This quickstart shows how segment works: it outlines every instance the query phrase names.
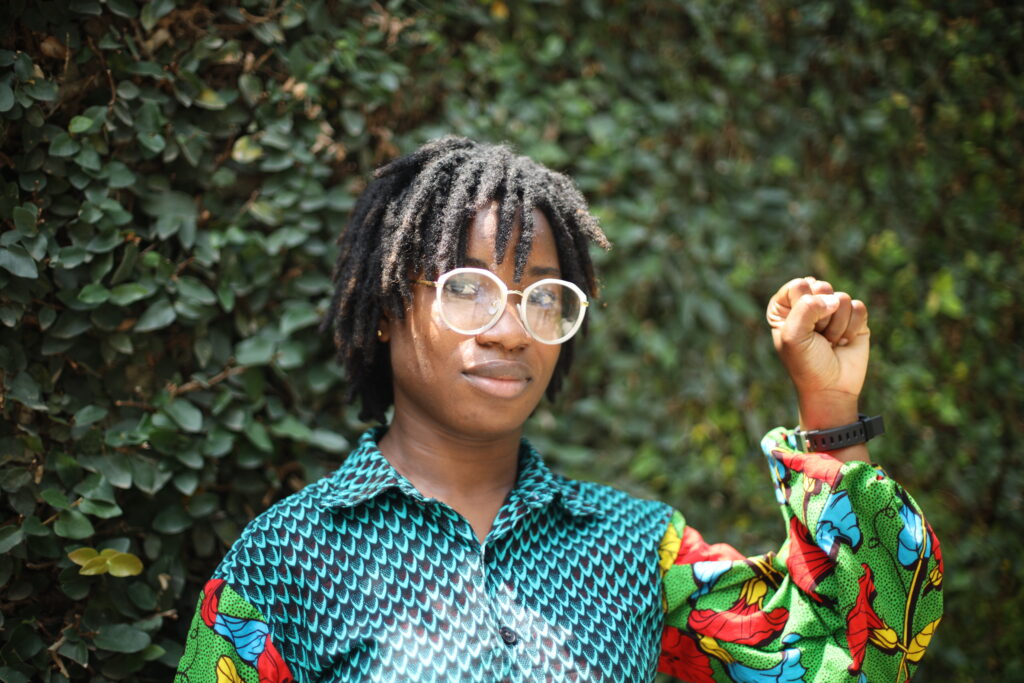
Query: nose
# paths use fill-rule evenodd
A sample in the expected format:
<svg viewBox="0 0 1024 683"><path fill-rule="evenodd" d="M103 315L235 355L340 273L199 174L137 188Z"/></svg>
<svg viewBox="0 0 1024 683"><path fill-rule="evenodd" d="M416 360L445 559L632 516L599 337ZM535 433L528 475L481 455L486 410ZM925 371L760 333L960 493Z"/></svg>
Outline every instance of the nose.
<svg viewBox="0 0 1024 683"><path fill-rule="evenodd" d="M513 295L511 292L501 316L494 325L476 336L477 342L484 345L499 345L508 350L515 350L526 346L533 341L520 317L519 312L512 300Z"/></svg>

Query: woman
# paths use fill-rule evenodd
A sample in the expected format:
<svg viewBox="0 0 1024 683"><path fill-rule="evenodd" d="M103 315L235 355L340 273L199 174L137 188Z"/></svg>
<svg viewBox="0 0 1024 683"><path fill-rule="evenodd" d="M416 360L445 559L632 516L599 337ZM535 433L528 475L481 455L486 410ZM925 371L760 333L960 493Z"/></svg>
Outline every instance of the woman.
<svg viewBox="0 0 1024 683"><path fill-rule="evenodd" d="M749 559L727 545L709 545L669 506L554 475L520 434L544 393L555 394L572 360L573 335L582 327L595 282L587 244L608 244L570 180L504 148L446 137L382 168L360 199L340 243L332 305L327 320L349 379L349 400L361 402L363 419L381 421L393 405L391 424L370 430L336 472L284 500L251 522L203 589L179 670L179 680L344 681L643 681L658 669L690 681L829 681L906 680L920 659L941 613L941 560L936 539L913 502L897 484L869 464L865 442L877 429L877 421L858 418L857 403L867 364L869 337L865 305L813 278L792 279L774 295L767 310L775 344L797 388L802 432L772 431L762 442L790 534L780 552ZM819 453L796 445L809 440Z"/></svg>

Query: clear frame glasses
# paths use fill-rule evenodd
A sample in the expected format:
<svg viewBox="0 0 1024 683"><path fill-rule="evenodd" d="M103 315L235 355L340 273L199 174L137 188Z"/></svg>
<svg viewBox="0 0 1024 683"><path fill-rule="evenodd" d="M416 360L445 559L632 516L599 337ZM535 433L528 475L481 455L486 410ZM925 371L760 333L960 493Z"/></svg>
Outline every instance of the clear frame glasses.
<svg viewBox="0 0 1024 683"><path fill-rule="evenodd" d="M443 273L436 281L414 280L419 284L435 287L440 314L445 323L454 331L468 335L480 334L496 324L504 312L509 294L518 294L521 300L516 306L523 324L529 334L539 342L551 345L564 343L576 333L582 324L589 302L584 292L576 285L570 282L553 278L542 279L531 284L522 290L509 290L503 281L490 271L478 268L462 267Z"/></svg>

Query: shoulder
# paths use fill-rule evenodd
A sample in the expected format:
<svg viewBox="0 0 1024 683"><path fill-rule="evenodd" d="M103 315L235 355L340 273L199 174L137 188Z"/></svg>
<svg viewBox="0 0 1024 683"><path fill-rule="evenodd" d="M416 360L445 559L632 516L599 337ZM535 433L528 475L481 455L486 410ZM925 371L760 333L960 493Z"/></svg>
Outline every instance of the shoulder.
<svg viewBox="0 0 1024 683"><path fill-rule="evenodd" d="M325 501L333 489L332 482L334 475L328 475L279 501L250 521L244 528L225 556L218 573L222 573L232 566L254 564L263 565L280 563L283 558L282 548L294 549L296 542L311 535L315 529L323 527L327 510Z"/></svg>
<svg viewBox="0 0 1024 683"><path fill-rule="evenodd" d="M656 531L663 532L673 512L672 507L660 501L641 498L611 486L592 482L574 480L559 476L560 485L564 492L563 503L571 512L589 514L602 522L602 526L620 528L626 533L632 531L645 534Z"/></svg>
<svg viewBox="0 0 1024 683"><path fill-rule="evenodd" d="M358 444L344 459L336 470L279 501L250 521L230 551L229 556L250 546L263 547L281 544L293 546L311 535L333 530L335 523L334 510L373 496L381 490L395 484L389 473L389 467L376 449L377 430L370 429L361 437Z"/></svg>

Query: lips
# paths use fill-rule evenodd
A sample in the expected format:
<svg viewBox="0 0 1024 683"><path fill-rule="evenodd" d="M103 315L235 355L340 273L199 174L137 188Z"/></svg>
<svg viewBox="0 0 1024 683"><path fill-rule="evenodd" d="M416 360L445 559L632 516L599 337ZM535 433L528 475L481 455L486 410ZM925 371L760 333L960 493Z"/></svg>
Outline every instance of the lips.
<svg viewBox="0 0 1024 683"><path fill-rule="evenodd" d="M464 374L500 380L529 380L533 377L530 369L526 364L518 361L492 360L476 364L465 370Z"/></svg>
<svg viewBox="0 0 1024 683"><path fill-rule="evenodd" d="M532 380L532 373L528 365L519 361L497 360L491 360L476 364L464 370L462 374L478 389L492 396L503 398L512 398L521 394Z"/></svg>

